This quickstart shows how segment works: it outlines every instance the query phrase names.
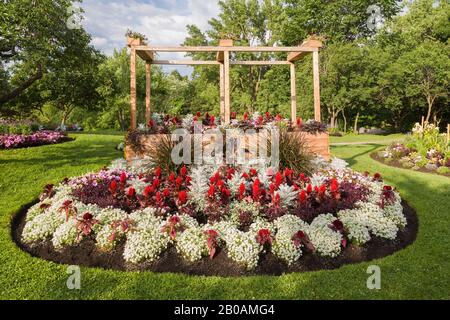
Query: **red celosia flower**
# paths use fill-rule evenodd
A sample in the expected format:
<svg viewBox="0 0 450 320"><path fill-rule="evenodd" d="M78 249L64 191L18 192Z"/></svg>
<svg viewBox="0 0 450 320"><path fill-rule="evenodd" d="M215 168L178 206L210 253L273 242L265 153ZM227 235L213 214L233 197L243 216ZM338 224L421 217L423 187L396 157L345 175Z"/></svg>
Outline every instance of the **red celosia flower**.
<svg viewBox="0 0 450 320"><path fill-rule="evenodd" d="M127 192L127 196L130 197L130 198L135 196L136 192L134 188L132 187L130 187Z"/></svg>
<svg viewBox="0 0 450 320"><path fill-rule="evenodd" d="M306 190L306 191L308 194L312 193L312 185L310 184L308 184Z"/></svg>
<svg viewBox="0 0 450 320"><path fill-rule="evenodd" d="M197 112L196 115L199 119L201 117L201 113L199 112Z"/></svg>
<svg viewBox="0 0 450 320"><path fill-rule="evenodd" d="M319 189L319 192L317 192L321 195L324 195L326 191L326 185L324 184L322 184Z"/></svg>
<svg viewBox="0 0 450 320"><path fill-rule="evenodd" d="M244 198L246 190L245 184L243 183L241 183L239 187L239 197L240 199Z"/></svg>
<svg viewBox="0 0 450 320"><path fill-rule="evenodd" d="M300 173L299 175L299 179L303 182L307 181L306 180L306 177L304 173Z"/></svg>
<svg viewBox="0 0 450 320"><path fill-rule="evenodd" d="M262 124L264 119L263 120L263 116L260 115L257 120L257 122L260 126Z"/></svg>
<svg viewBox="0 0 450 320"><path fill-rule="evenodd" d="M126 172L122 172L120 176L120 183L123 184L125 183L127 179L127 175Z"/></svg>
<svg viewBox="0 0 450 320"><path fill-rule="evenodd" d="M154 121L153 120L149 120L148 123L148 127L150 127L150 128L154 126Z"/></svg>
<svg viewBox="0 0 450 320"><path fill-rule="evenodd" d="M267 111L265 114L266 118L269 119L270 119L271 115L270 116L270 112Z"/></svg>
<svg viewBox="0 0 450 320"><path fill-rule="evenodd" d="M258 201L260 196L260 183L259 179L256 179L253 184L252 187L252 193L254 201Z"/></svg>
<svg viewBox="0 0 450 320"><path fill-rule="evenodd" d="M157 189L160 185L160 180L157 178L154 179L152 184L155 189Z"/></svg>
<svg viewBox="0 0 450 320"><path fill-rule="evenodd" d="M246 179L247 181L249 179L249 175L245 172L242 174L242 178Z"/></svg>
<svg viewBox="0 0 450 320"><path fill-rule="evenodd" d="M183 166L180 170L180 175L182 176L186 176L187 172L187 170L186 166Z"/></svg>
<svg viewBox="0 0 450 320"><path fill-rule="evenodd" d="M175 181L175 173L173 172L171 172L168 178L168 179L170 183L174 183Z"/></svg>
<svg viewBox="0 0 450 320"><path fill-rule="evenodd" d="M275 177L275 183L276 187L279 187L283 182L283 175L278 171Z"/></svg>
<svg viewBox="0 0 450 320"><path fill-rule="evenodd" d="M145 198L148 198L154 191L154 189L152 185L149 185L145 187L143 194Z"/></svg>
<svg viewBox="0 0 450 320"><path fill-rule="evenodd" d="M183 182L183 178L180 176L176 178L176 183L177 187L180 187L181 186Z"/></svg>
<svg viewBox="0 0 450 320"><path fill-rule="evenodd" d="M223 188L224 184L223 180L219 179L216 183L216 185L219 190Z"/></svg>
<svg viewBox="0 0 450 320"><path fill-rule="evenodd" d="M248 120L249 114L248 116L248 112L245 112L243 116L244 121L245 120Z"/></svg>
<svg viewBox="0 0 450 320"><path fill-rule="evenodd" d="M298 191L299 187L297 184L293 184L294 191Z"/></svg>
<svg viewBox="0 0 450 320"><path fill-rule="evenodd" d="M209 125L212 126L215 124L215 117L213 114L210 118Z"/></svg>
<svg viewBox="0 0 450 320"><path fill-rule="evenodd" d="M276 121L281 121L282 119L281 115L278 113L277 112L276 119L275 117Z"/></svg>
<svg viewBox="0 0 450 320"><path fill-rule="evenodd" d="M170 191L168 188L165 188L162 193L162 196L166 198L170 197L171 192Z"/></svg>
<svg viewBox="0 0 450 320"><path fill-rule="evenodd" d="M339 185L337 179L333 178L332 180L331 178L330 187L330 192L332 193L336 193L338 191L339 187Z"/></svg>
<svg viewBox="0 0 450 320"><path fill-rule="evenodd" d="M117 190L117 182L116 180L112 180L109 186L109 191L113 194L115 194Z"/></svg>
<svg viewBox="0 0 450 320"><path fill-rule="evenodd" d="M271 183L269 186L269 190L270 194L273 194L275 192L276 188L277 188L275 184Z"/></svg>
<svg viewBox="0 0 450 320"><path fill-rule="evenodd" d="M185 179L186 185L189 185L192 179L190 176L186 176Z"/></svg>
<svg viewBox="0 0 450 320"><path fill-rule="evenodd" d="M236 112L232 112L231 115L231 119L236 119Z"/></svg>
<svg viewBox="0 0 450 320"><path fill-rule="evenodd" d="M231 196L231 192L230 189L224 188L222 188L221 192L223 193L221 194L228 198L229 197Z"/></svg>
<svg viewBox="0 0 450 320"><path fill-rule="evenodd" d="M383 189L385 191L391 191L392 189L392 187L390 186L384 186Z"/></svg>
<svg viewBox="0 0 450 320"><path fill-rule="evenodd" d="M161 176L162 170L160 167L157 167L154 171L154 175L159 178Z"/></svg>
<svg viewBox="0 0 450 320"><path fill-rule="evenodd" d="M226 172L227 178L228 180L232 178L232 177L235 173L235 169L233 168L229 168L229 170L228 168Z"/></svg>
<svg viewBox="0 0 450 320"><path fill-rule="evenodd" d="M157 190L155 197L156 202L159 204L161 204L161 193L158 191Z"/></svg>
<svg viewBox="0 0 450 320"><path fill-rule="evenodd" d="M307 196L305 190L301 190L301 192L299 194L299 198L300 202L305 202Z"/></svg>
<svg viewBox="0 0 450 320"><path fill-rule="evenodd" d="M300 126L298 127L302 126L302 119L301 118L297 118L296 122L297 126Z"/></svg>
<svg viewBox="0 0 450 320"><path fill-rule="evenodd" d="M215 190L215 186L214 185L210 185L208 192L208 197L212 198L213 197L214 197Z"/></svg>
<svg viewBox="0 0 450 320"><path fill-rule="evenodd" d="M377 172L378 173L375 173L373 178L374 178L375 181L381 181L382 179L382 178L381 174Z"/></svg>
<svg viewBox="0 0 450 320"><path fill-rule="evenodd" d="M178 197L179 205L182 205L186 203L187 201L187 192L185 190L178 192Z"/></svg>
<svg viewBox="0 0 450 320"><path fill-rule="evenodd" d="M256 239L260 245L264 245L267 243L272 244L272 238L270 230L266 229L260 229L258 232Z"/></svg>
<svg viewBox="0 0 450 320"><path fill-rule="evenodd" d="M293 170L292 170L288 168L287 167L284 171L284 176L287 178L291 179L293 174Z"/></svg>
<svg viewBox="0 0 450 320"><path fill-rule="evenodd" d="M252 167L249 171L250 175L252 176L256 176L257 174L257 170L253 168Z"/></svg>
<svg viewBox="0 0 450 320"><path fill-rule="evenodd" d="M320 187L316 186L314 188L315 193L319 193L319 188Z"/></svg>

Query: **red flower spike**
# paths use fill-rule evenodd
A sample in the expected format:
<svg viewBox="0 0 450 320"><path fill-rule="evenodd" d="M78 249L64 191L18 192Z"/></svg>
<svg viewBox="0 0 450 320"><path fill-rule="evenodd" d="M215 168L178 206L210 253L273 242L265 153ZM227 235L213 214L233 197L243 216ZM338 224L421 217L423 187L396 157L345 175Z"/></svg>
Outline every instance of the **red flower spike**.
<svg viewBox="0 0 450 320"><path fill-rule="evenodd" d="M127 179L127 175L126 172L122 172L120 176L120 183L123 184L125 183Z"/></svg>
<svg viewBox="0 0 450 320"><path fill-rule="evenodd" d="M252 189L253 200L256 201L258 201L260 197L260 183L259 179L256 179L253 184Z"/></svg>
<svg viewBox="0 0 450 320"><path fill-rule="evenodd" d="M186 203L187 201L187 192L185 190L178 192L178 197L179 205L182 205Z"/></svg>
<svg viewBox="0 0 450 320"><path fill-rule="evenodd" d="M170 190L167 188L165 188L162 193L162 196L166 198L169 198L171 194Z"/></svg>
<svg viewBox="0 0 450 320"><path fill-rule="evenodd" d="M134 188L132 187L130 187L127 192L127 196L130 197L130 198L135 196L136 192Z"/></svg>
<svg viewBox="0 0 450 320"><path fill-rule="evenodd" d="M216 185L219 190L223 188L224 184L223 180L219 179L216 183Z"/></svg>
<svg viewBox="0 0 450 320"><path fill-rule="evenodd" d="M160 203L161 201L161 193L158 191L155 196L155 199L157 203Z"/></svg>
<svg viewBox="0 0 450 320"><path fill-rule="evenodd" d="M189 185L192 179L190 176L186 176L185 181L187 186L188 185Z"/></svg>
<svg viewBox="0 0 450 320"><path fill-rule="evenodd" d="M239 187L239 195L240 199L244 198L246 190L245 184L243 183L241 183Z"/></svg>
<svg viewBox="0 0 450 320"><path fill-rule="evenodd" d="M154 121L153 120L149 120L148 123L148 127L150 127L150 128L154 126Z"/></svg>
<svg viewBox="0 0 450 320"><path fill-rule="evenodd" d="M284 171L284 176L287 178L291 179L293 174L293 170L292 170L288 168L287 167Z"/></svg>
<svg viewBox="0 0 450 320"><path fill-rule="evenodd" d="M275 177L275 183L276 187L279 187L283 182L283 175L279 172L278 171Z"/></svg>
<svg viewBox="0 0 450 320"><path fill-rule="evenodd" d="M154 172L154 175L159 178L161 176L162 170L160 167L157 167Z"/></svg>
<svg viewBox="0 0 450 320"><path fill-rule="evenodd" d="M242 174L242 178L246 179L247 181L249 179L249 175L245 172Z"/></svg>
<svg viewBox="0 0 450 320"><path fill-rule="evenodd" d="M301 118L297 118L296 122L297 126L301 127L302 125L302 119Z"/></svg>
<svg viewBox="0 0 450 320"><path fill-rule="evenodd" d="M303 183L306 179L306 177L304 173L300 173L299 176L299 178Z"/></svg>
<svg viewBox="0 0 450 320"><path fill-rule="evenodd" d="M214 185L210 185L208 192L208 197L212 198L213 197L214 197L215 190L215 186Z"/></svg>
<svg viewBox="0 0 450 320"><path fill-rule="evenodd" d="M276 121L281 121L282 119L281 115L278 113L277 112L276 119L275 117Z"/></svg>
<svg viewBox="0 0 450 320"><path fill-rule="evenodd" d="M152 184L155 189L157 189L160 185L160 180L157 178L154 179Z"/></svg>
<svg viewBox="0 0 450 320"><path fill-rule="evenodd" d="M266 118L269 119L270 119L271 115L270 116L270 112L267 111L265 114Z"/></svg>
<svg viewBox="0 0 450 320"><path fill-rule="evenodd" d="M196 115L196 117L200 118L201 117L201 113L199 112L197 112Z"/></svg>
<svg viewBox="0 0 450 320"><path fill-rule="evenodd" d="M280 194L278 193L276 193L274 198L273 199L273 204L275 205L279 205L280 203Z"/></svg>
<svg viewBox="0 0 450 320"><path fill-rule="evenodd" d="M174 183L175 181L175 174L176 173L172 172L171 173L168 178L168 179L170 183Z"/></svg>
<svg viewBox="0 0 450 320"><path fill-rule="evenodd" d="M179 187L183 184L183 179L180 175L178 178L177 176L175 183L176 181L176 186Z"/></svg>
<svg viewBox="0 0 450 320"><path fill-rule="evenodd" d="M263 116L260 115L257 120L257 122L260 126L262 124L264 120Z"/></svg>
<svg viewBox="0 0 450 320"><path fill-rule="evenodd" d="M231 115L231 119L234 119L232 120L236 119L236 112L232 112Z"/></svg>
<svg viewBox="0 0 450 320"><path fill-rule="evenodd" d="M306 190L301 190L301 192L299 194L299 199L301 203L302 201L302 203L306 201L307 195L305 191Z"/></svg>
<svg viewBox="0 0 450 320"><path fill-rule="evenodd" d="M145 198L148 198L154 191L154 189L152 185L149 185L145 187L143 194Z"/></svg>
<svg viewBox="0 0 450 320"><path fill-rule="evenodd" d="M186 176L187 172L187 170L186 166L183 166L180 170L180 175L182 176Z"/></svg>
<svg viewBox="0 0 450 320"><path fill-rule="evenodd" d="M312 185L310 184L308 184L306 190L306 191L308 194L312 193Z"/></svg>
<svg viewBox="0 0 450 320"><path fill-rule="evenodd" d="M326 191L326 185L324 184L320 186L319 190L319 194L324 195Z"/></svg>
<svg viewBox="0 0 450 320"><path fill-rule="evenodd" d="M274 194L274 193L276 189L277 188L275 184L271 183L269 186L269 192L270 194Z"/></svg>
<svg viewBox="0 0 450 320"><path fill-rule="evenodd" d="M117 182L116 180L112 180L109 187L109 191L113 194L115 194L117 190L118 184L117 186Z"/></svg>
<svg viewBox="0 0 450 320"><path fill-rule="evenodd" d="M248 120L249 114L248 116L248 112L245 112L243 116L244 121L245 120Z"/></svg>
<svg viewBox="0 0 450 320"><path fill-rule="evenodd" d="M215 125L215 116L211 116L210 119L210 124L209 122L210 126L211 126Z"/></svg>
<svg viewBox="0 0 450 320"><path fill-rule="evenodd" d="M252 167L249 171L250 175L253 176L257 176L257 170L253 168Z"/></svg>

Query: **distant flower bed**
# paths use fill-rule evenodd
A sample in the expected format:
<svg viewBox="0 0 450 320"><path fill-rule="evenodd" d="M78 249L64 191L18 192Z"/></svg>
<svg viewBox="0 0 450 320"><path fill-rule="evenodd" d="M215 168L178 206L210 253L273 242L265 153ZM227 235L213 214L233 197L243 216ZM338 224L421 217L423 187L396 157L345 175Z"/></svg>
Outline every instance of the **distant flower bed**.
<svg viewBox="0 0 450 320"><path fill-rule="evenodd" d="M10 149L36 146L50 144L54 144L70 140L70 138L65 134L61 132L51 131L37 131L37 132L26 134L4 134L0 135L0 149Z"/></svg>
<svg viewBox="0 0 450 320"><path fill-rule="evenodd" d="M59 250L76 245L84 240L93 242L101 252L112 252L120 243L124 244L123 258L127 263L136 264L157 261L162 254L172 246L186 262L194 262L206 257L213 260L218 252L224 249L228 257L241 267L250 270L257 266L261 257L269 252L288 265L292 265L305 254L314 254L324 257L337 257L349 244L362 245L370 241L375 237L390 240L396 239L399 230L407 226L399 194L391 187L383 183L380 175L361 174L346 168L343 161L336 160L329 164L317 161L317 172L309 176L286 169L276 172L269 168L234 167L218 166L182 167L179 171L165 174L158 168L149 170L142 162L129 166L121 161L114 163L110 169L67 180L57 186L48 185L40 197L40 202L29 209L21 237L24 244L35 245L50 240L54 249Z"/></svg>
<svg viewBox="0 0 450 320"><path fill-rule="evenodd" d="M138 130L144 133L165 134L173 132L174 130L182 128L194 132L194 124L201 125L203 130L214 128L239 128L244 130L249 129L253 129L257 130L273 126L281 126L293 131L302 131L313 134L322 133L327 132L327 126L323 123L312 120L304 122L300 118L294 123L278 114L273 115L268 112L263 114L256 112L251 115L245 112L241 119L237 119L237 115L234 111L231 115L231 121L229 125L222 124L219 118L208 113L202 114L198 111L195 115L189 114L183 117L153 113L152 118L148 124L140 124Z"/></svg>
<svg viewBox="0 0 450 320"><path fill-rule="evenodd" d="M426 123L423 127L417 123L413 129L412 135L406 139L403 143L399 142L395 142L390 145L384 150L378 152L378 157L388 164L394 161L398 162L402 167L417 170L426 170L444 174L450 174L450 152L448 143L447 143L445 134L440 134L438 128L431 124Z"/></svg>

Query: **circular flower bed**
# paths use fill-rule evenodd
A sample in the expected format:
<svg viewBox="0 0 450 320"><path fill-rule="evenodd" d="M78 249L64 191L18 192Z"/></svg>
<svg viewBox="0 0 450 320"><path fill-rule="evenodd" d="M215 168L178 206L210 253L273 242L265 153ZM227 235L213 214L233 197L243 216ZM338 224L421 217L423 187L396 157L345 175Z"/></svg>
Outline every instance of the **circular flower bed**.
<svg viewBox="0 0 450 320"><path fill-rule="evenodd" d="M38 131L33 133L27 134L6 134L0 135L0 149L9 149L29 147L51 144L54 144L72 140L64 133L56 131Z"/></svg>
<svg viewBox="0 0 450 320"><path fill-rule="evenodd" d="M15 236L20 245L29 252L55 261L129 270L177 271L198 274L241 274L247 272L278 274L287 271L300 271L336 267L343 264L383 256L409 244L414 240L417 222L410 208L403 208L399 194L391 187L384 184L380 175L361 174L344 167L342 160L335 160L330 164L315 162L319 167L314 175L296 174L288 168L275 173L272 169L238 168L223 166L182 167L177 173L164 174L159 168L149 171L142 162L129 166L118 160L108 169L64 181L58 186L48 185L40 197L40 201L15 221Z"/></svg>

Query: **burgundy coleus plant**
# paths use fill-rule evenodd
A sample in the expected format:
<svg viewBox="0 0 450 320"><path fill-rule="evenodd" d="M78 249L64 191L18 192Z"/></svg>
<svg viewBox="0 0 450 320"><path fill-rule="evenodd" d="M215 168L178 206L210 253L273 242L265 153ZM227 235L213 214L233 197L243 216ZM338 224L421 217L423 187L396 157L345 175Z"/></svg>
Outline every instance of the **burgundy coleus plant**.
<svg viewBox="0 0 450 320"><path fill-rule="evenodd" d="M256 239L259 244L263 246L267 246L272 244L272 236L270 230L266 229L260 229L257 234Z"/></svg>
<svg viewBox="0 0 450 320"><path fill-rule="evenodd" d="M306 249L310 252L315 252L315 248L313 244L311 242L309 238L306 233L305 233L301 230L300 230L294 234L292 238L293 244L298 248L303 244Z"/></svg>
<svg viewBox="0 0 450 320"><path fill-rule="evenodd" d="M175 240L177 232L180 232L184 230L184 226L180 223L180 217L175 215L170 217L165 225L163 226L161 231L165 233L168 233L171 239Z"/></svg>
<svg viewBox="0 0 450 320"><path fill-rule="evenodd" d="M82 236L88 236L91 234L93 226L99 223L99 221L95 219L94 219L92 214L88 212L84 213L81 219L77 219L76 230L77 228L77 241L79 241Z"/></svg>
<svg viewBox="0 0 450 320"><path fill-rule="evenodd" d="M394 203L395 201L395 194L393 188L390 186L385 185L383 188L381 195L380 203L379 204L381 208L383 208L387 205L390 205Z"/></svg>
<svg viewBox="0 0 450 320"><path fill-rule="evenodd" d="M69 200L65 200L62 205L59 209L58 211L60 212L64 212L66 217L66 223L71 215L72 216L73 216L77 214L77 210L75 206L73 205L73 201Z"/></svg>
<svg viewBox="0 0 450 320"><path fill-rule="evenodd" d="M127 219L121 220L117 220L112 222L111 225L112 230L113 230L111 234L108 238L108 241L112 242L116 239L117 235L117 234L120 230L122 233L126 233L132 230L134 223L131 219L125 218Z"/></svg>
<svg viewBox="0 0 450 320"><path fill-rule="evenodd" d="M335 219L329 226L331 230L341 233L343 237L341 243L344 248L347 246L347 241L345 237L345 229L343 224L339 219Z"/></svg>
<svg viewBox="0 0 450 320"><path fill-rule="evenodd" d="M218 246L219 243L218 238L218 233L214 230L210 229L210 230L205 231L205 233L207 237L207 244L209 252L210 258L211 259L213 258L216 253Z"/></svg>
<svg viewBox="0 0 450 320"><path fill-rule="evenodd" d="M39 200L42 201L48 198L52 198L55 193L54 189L54 185L52 184L46 184L42 193L39 197Z"/></svg>

